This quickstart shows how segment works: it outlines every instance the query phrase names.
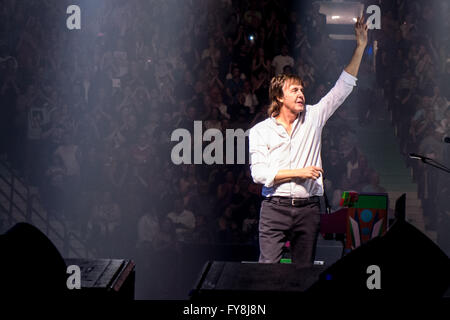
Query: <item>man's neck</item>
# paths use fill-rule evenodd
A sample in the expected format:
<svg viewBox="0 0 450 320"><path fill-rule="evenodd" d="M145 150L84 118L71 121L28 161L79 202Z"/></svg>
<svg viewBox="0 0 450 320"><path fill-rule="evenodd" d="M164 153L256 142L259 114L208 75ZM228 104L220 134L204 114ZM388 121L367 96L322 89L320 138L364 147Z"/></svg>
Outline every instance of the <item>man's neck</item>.
<svg viewBox="0 0 450 320"><path fill-rule="evenodd" d="M299 115L286 110L282 109L277 117L275 117L276 121L282 125L285 129L289 136L291 136L293 129L292 125Z"/></svg>
<svg viewBox="0 0 450 320"><path fill-rule="evenodd" d="M299 114L292 113L291 111L286 111L282 109L279 114L279 115L274 118L278 121L277 122L290 126L297 118Z"/></svg>

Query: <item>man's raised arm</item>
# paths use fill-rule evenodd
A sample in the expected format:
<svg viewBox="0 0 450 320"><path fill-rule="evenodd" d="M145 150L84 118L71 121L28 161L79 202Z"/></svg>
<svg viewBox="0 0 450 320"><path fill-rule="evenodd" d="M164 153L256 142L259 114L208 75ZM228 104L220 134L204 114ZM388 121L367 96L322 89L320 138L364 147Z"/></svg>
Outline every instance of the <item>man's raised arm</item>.
<svg viewBox="0 0 450 320"><path fill-rule="evenodd" d="M358 16L355 26L355 33L357 45L353 55L350 62L344 70L352 76L357 77L358 72L364 51L367 44L367 34L368 28L365 22L363 17L359 18Z"/></svg>
<svg viewBox="0 0 450 320"><path fill-rule="evenodd" d="M345 100L352 91L353 88L356 84L357 76L360 65L367 42L367 32L368 28L362 17L357 19L355 26L356 44L355 50L350 62L341 74L334 87L316 104L318 115L318 124L322 127L336 110Z"/></svg>

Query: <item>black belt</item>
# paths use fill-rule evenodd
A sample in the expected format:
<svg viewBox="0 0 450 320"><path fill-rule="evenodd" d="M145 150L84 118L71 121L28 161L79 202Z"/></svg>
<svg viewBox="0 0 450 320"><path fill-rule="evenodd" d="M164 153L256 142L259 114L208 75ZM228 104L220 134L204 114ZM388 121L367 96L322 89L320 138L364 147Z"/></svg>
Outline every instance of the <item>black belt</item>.
<svg viewBox="0 0 450 320"><path fill-rule="evenodd" d="M306 198L295 198L287 197L275 196L271 196L273 197L268 197L266 198L268 201L282 205L298 207L304 206L313 203L320 203L320 197L318 196L313 196Z"/></svg>

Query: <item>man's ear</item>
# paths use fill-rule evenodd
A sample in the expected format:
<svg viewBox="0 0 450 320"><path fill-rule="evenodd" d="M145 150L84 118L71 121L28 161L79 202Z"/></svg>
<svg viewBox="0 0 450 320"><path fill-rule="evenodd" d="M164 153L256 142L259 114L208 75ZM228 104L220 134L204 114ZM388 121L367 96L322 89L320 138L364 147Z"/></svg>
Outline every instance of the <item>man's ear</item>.
<svg viewBox="0 0 450 320"><path fill-rule="evenodd" d="M284 101L284 97L283 96L281 97L276 97L277 101L282 104Z"/></svg>

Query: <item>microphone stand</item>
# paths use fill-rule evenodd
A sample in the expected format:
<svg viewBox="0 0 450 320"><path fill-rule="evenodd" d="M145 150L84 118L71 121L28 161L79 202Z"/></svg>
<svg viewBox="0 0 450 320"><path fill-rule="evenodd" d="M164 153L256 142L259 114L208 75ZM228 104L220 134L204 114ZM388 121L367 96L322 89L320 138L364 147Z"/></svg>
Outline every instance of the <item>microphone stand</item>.
<svg viewBox="0 0 450 320"><path fill-rule="evenodd" d="M430 158L416 154L409 154L410 158L422 160L421 161L424 163L432 166L441 170L445 172L450 173L450 169L446 167L438 162Z"/></svg>

